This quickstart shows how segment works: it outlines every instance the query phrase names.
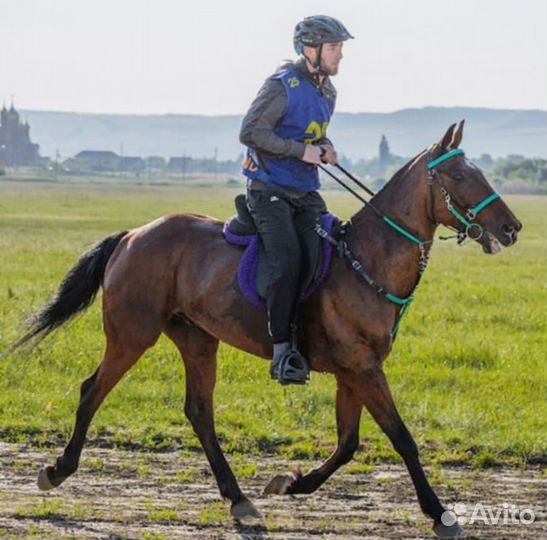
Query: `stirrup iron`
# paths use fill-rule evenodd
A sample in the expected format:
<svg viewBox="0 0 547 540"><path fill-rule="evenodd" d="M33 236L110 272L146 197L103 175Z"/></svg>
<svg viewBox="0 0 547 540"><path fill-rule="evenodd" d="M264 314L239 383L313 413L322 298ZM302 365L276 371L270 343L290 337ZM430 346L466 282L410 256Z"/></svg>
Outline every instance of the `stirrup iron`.
<svg viewBox="0 0 547 540"><path fill-rule="evenodd" d="M310 379L310 370L308 362L304 356L295 348L290 348L277 358L273 358L270 370L270 375L273 380L277 380L282 385L296 384L301 385L306 384Z"/></svg>

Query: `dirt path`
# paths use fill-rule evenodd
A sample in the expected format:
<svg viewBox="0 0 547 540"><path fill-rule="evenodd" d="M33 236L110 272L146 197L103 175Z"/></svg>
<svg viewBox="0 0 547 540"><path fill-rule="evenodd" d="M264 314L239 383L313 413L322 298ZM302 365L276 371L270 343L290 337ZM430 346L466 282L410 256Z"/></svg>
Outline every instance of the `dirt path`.
<svg viewBox="0 0 547 540"><path fill-rule="evenodd" d="M242 487L263 515L262 520L253 525L235 525L228 516L228 506L221 501L205 459L201 454L131 452L90 448L85 450L79 471L56 490L42 494L36 486L37 472L42 465L52 463L60 449L39 450L18 445L0 443L0 538L11 538L187 540L216 539L239 540L271 539L280 540L340 539L432 538L430 523L420 512L409 477L403 467L396 465L381 465L368 472L350 474L344 470L314 495L291 497L264 497L261 492L273 474L288 471L296 465L273 458L253 460L242 457L231 458ZM476 502L484 505L483 517L489 511L502 513L498 525L484 524L484 518L466 526L467 537L495 539L508 538L547 538L547 475L540 467L524 470L500 469L476 472L466 468L442 468L428 471L442 501L467 504L467 517L471 517ZM536 520L531 524L513 524L504 503L534 510ZM301 463L306 470L316 464Z"/></svg>

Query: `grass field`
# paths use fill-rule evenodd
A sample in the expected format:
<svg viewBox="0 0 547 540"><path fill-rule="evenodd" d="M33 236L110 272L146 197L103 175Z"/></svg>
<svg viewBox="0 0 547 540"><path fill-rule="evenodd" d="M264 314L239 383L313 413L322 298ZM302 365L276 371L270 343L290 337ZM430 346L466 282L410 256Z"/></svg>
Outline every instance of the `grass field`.
<svg viewBox="0 0 547 540"><path fill-rule="evenodd" d="M431 263L385 368L400 411L428 463L467 462L479 467L502 463L547 462L546 400L547 390L546 326L547 284L546 278L547 240L546 206L543 198L514 196L506 199L524 225L518 244L495 257L485 256L476 244L435 243ZM69 268L92 243L113 232L137 226L166 213L191 211L227 218L232 212L232 199L239 190L224 188L99 184L88 185L4 181L0 181L0 351L4 351L21 333L23 320L49 300ZM217 425L224 449L234 453L276 452L288 458L325 456L332 450L335 438L333 378L316 374L307 388L282 388L268 379L268 364L225 346L221 347L216 398ZM0 439L45 444L64 442L71 432L81 382L93 372L101 359L104 343L99 301L82 317L47 339L31 354L18 353L0 361ZM198 444L184 415L184 372L177 351L164 337L113 391L95 418L88 436L96 442L158 449L174 446L193 449ZM363 468L378 459L397 459L386 438L365 412L361 429L363 446L356 458ZM338 191L325 193L330 209L346 219L358 208L349 195Z"/></svg>

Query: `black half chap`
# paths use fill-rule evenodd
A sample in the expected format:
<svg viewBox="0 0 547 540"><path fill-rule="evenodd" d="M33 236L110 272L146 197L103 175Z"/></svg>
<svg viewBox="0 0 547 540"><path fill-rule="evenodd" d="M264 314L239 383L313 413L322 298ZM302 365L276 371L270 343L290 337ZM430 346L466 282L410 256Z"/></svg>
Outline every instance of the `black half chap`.
<svg viewBox="0 0 547 540"><path fill-rule="evenodd" d="M327 211L324 199L316 192L310 192L298 197L293 197L277 191L248 189L247 202L266 254L268 273L267 301L270 333L274 343L289 341L291 336L291 325L295 317L296 306L302 285L302 277L310 274L309 269L315 268L319 256L320 240L314 229L316 224L320 222L321 215Z"/></svg>

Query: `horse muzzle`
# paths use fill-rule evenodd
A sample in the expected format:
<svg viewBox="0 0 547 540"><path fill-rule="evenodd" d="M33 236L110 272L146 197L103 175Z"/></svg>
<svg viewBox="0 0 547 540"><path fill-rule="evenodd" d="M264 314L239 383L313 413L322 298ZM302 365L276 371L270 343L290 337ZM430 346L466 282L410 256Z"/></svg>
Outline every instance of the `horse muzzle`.
<svg viewBox="0 0 547 540"><path fill-rule="evenodd" d="M518 238L518 233L522 228L522 224L516 219L511 221L511 223L506 223L492 231L485 228L481 237L476 239L476 240L482 247L484 253L491 254L498 254L501 250L501 246L509 247L515 244Z"/></svg>

